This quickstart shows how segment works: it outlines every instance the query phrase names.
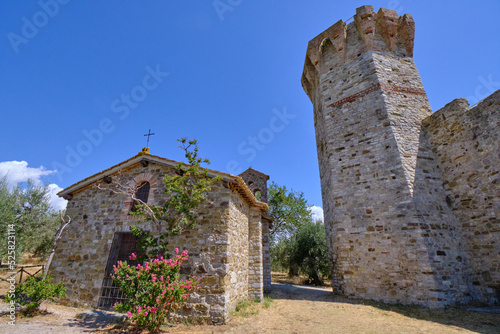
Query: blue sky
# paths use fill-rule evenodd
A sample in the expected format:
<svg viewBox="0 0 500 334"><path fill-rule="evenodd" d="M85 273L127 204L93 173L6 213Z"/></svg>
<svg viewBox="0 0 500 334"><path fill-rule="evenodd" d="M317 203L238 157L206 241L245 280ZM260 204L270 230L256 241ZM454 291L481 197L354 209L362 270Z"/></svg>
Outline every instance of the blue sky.
<svg viewBox="0 0 500 334"><path fill-rule="evenodd" d="M291 0L261 1L239 0L130 1L120 0L99 1L57 0L23 1L0 1L0 106L3 128L0 134L0 174L8 172L13 183L29 176L52 185L54 192L135 155L145 146L148 129L155 133L150 142L151 154L182 161L182 153L177 147L176 139L185 136L198 138L201 153L212 161L211 168L236 174L250 166L270 175L271 180L304 193L311 205L322 206L311 103L301 87L300 80L308 41L340 19L348 20L360 5L397 9L399 15L411 13L416 23L415 60L433 109L437 110L455 98L466 97L475 102L500 88L500 47L498 41L500 4L499 0L460 1L387 0L383 1L305 1Z"/></svg>

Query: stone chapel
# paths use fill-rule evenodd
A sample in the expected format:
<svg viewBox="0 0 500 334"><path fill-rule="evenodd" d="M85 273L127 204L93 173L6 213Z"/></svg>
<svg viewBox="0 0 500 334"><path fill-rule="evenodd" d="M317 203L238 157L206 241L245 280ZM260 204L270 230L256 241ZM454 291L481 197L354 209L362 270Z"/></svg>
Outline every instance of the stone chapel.
<svg viewBox="0 0 500 334"><path fill-rule="evenodd" d="M208 169L208 176L222 176L222 181L212 185L207 201L198 208L198 220L195 228L173 238L168 247L189 250L189 259L181 269L181 274L200 277L200 287L188 298L187 302L176 315L180 317L188 316L196 321L224 323L238 303L246 299L263 298L264 290L270 290L271 280L269 246L269 226L271 219L267 214L267 181L270 177L251 168L238 176ZM68 305L88 307L108 308L124 297L109 277L113 266L119 260L128 260L129 255L136 250L136 241L129 228L133 225L154 231L153 226L140 221L140 217L129 214L134 207L132 200L126 196L97 188L98 181L109 184L116 181L132 186L141 185L138 196L147 203L159 205L165 200L162 178L167 174L174 175L178 162L149 154L149 147L133 157L72 185L57 194L68 200L67 215L73 219L59 242L50 270L51 274L57 282L67 277L67 297L61 301Z"/></svg>

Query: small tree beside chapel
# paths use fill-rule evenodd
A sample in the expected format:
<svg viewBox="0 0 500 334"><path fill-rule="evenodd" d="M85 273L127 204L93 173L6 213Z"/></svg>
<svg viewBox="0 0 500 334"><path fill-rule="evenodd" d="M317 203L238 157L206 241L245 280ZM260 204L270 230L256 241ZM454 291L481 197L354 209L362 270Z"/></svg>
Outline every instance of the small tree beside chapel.
<svg viewBox="0 0 500 334"><path fill-rule="evenodd" d="M136 265L130 265L125 262L119 262L114 268L113 279L116 285L121 288L128 300L115 304L115 308L121 312L126 312L134 324L141 328L147 328L152 331L156 331L165 321L175 304L182 303L193 290L198 287L198 281L194 276L184 280L180 279L180 266L188 257L188 250L184 250L180 255L176 247L173 257L167 252L167 246L170 239L195 226L197 217L196 209L206 200L206 195L211 189L211 185L219 181L220 177L208 177L207 170L200 167L202 163L210 164L209 160L199 157L197 141L183 138L179 140L187 158L188 164L181 163L177 164L174 175L166 175L163 180L164 186L164 202L160 205L149 204L137 196L137 189L128 187L118 182L107 186L100 184L98 188L129 196L136 207L131 214L140 216L144 222L152 222L157 230L153 233L136 226L131 226L131 231L137 238L138 254L131 254L130 259L140 263Z"/></svg>

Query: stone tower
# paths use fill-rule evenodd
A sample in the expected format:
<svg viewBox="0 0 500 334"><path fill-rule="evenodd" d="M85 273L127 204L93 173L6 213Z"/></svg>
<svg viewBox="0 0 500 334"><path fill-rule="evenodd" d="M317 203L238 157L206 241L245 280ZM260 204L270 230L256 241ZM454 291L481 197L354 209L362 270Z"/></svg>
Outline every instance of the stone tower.
<svg viewBox="0 0 500 334"><path fill-rule="evenodd" d="M251 168L249 168L239 175L245 182L253 194L257 196L260 201L267 203L267 181L269 180L269 176L263 173L258 171Z"/></svg>
<svg viewBox="0 0 500 334"><path fill-rule="evenodd" d="M262 252L263 274L263 288L265 293L269 293L271 290L271 271L270 248L269 244L270 242L270 230L272 226L272 217L265 213L262 217L262 241L263 245ZM269 176L252 168L249 168L239 175L247 185L250 190L258 200L267 203L268 198L267 187L267 181L269 180Z"/></svg>
<svg viewBox="0 0 500 334"><path fill-rule="evenodd" d="M327 238L332 266L333 289L349 296L409 304L415 304L436 307L467 301L469 288L466 258L461 249L461 241L453 213L447 204L439 170L433 152L424 137L421 124L432 112L418 72L413 60L414 22L411 15L406 14L400 17L394 10L382 9L374 13L372 5L358 8L351 24L339 21L309 42L301 84L314 105L314 119Z"/></svg>

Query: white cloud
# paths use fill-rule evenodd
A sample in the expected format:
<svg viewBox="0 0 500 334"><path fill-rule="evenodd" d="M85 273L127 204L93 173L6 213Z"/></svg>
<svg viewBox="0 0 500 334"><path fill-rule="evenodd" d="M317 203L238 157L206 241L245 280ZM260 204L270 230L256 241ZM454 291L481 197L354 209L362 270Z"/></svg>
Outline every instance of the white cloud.
<svg viewBox="0 0 500 334"><path fill-rule="evenodd" d="M312 205L314 206L312 206L309 207L309 211L311 212L313 220L314 221L320 220L324 222L323 210L321 207Z"/></svg>
<svg viewBox="0 0 500 334"><path fill-rule="evenodd" d="M58 196L57 197L57 193L64 189L60 187L56 184L51 184L47 187L49 188L49 193L50 197L51 205L55 210L62 210L66 209L67 202L68 201L64 199Z"/></svg>
<svg viewBox="0 0 500 334"><path fill-rule="evenodd" d="M28 162L24 161L7 161L3 162L0 162L0 177L6 176L6 180L9 187L11 188L15 187L19 183L28 181L30 178L37 186L43 185L41 178L44 176L50 175L57 172L53 170L48 170L41 166L37 168L28 167ZM57 196L56 193L63 189L55 184L49 184L49 191L51 206L57 210L65 209L67 201Z"/></svg>
<svg viewBox="0 0 500 334"><path fill-rule="evenodd" d="M0 175L2 178L5 174L7 176L7 180L9 187L14 187L20 182L24 182L31 178L37 185L42 185L41 177L55 173L57 171L46 170L43 166L36 168L28 167L28 163L25 161L7 161L5 162L0 162Z"/></svg>

